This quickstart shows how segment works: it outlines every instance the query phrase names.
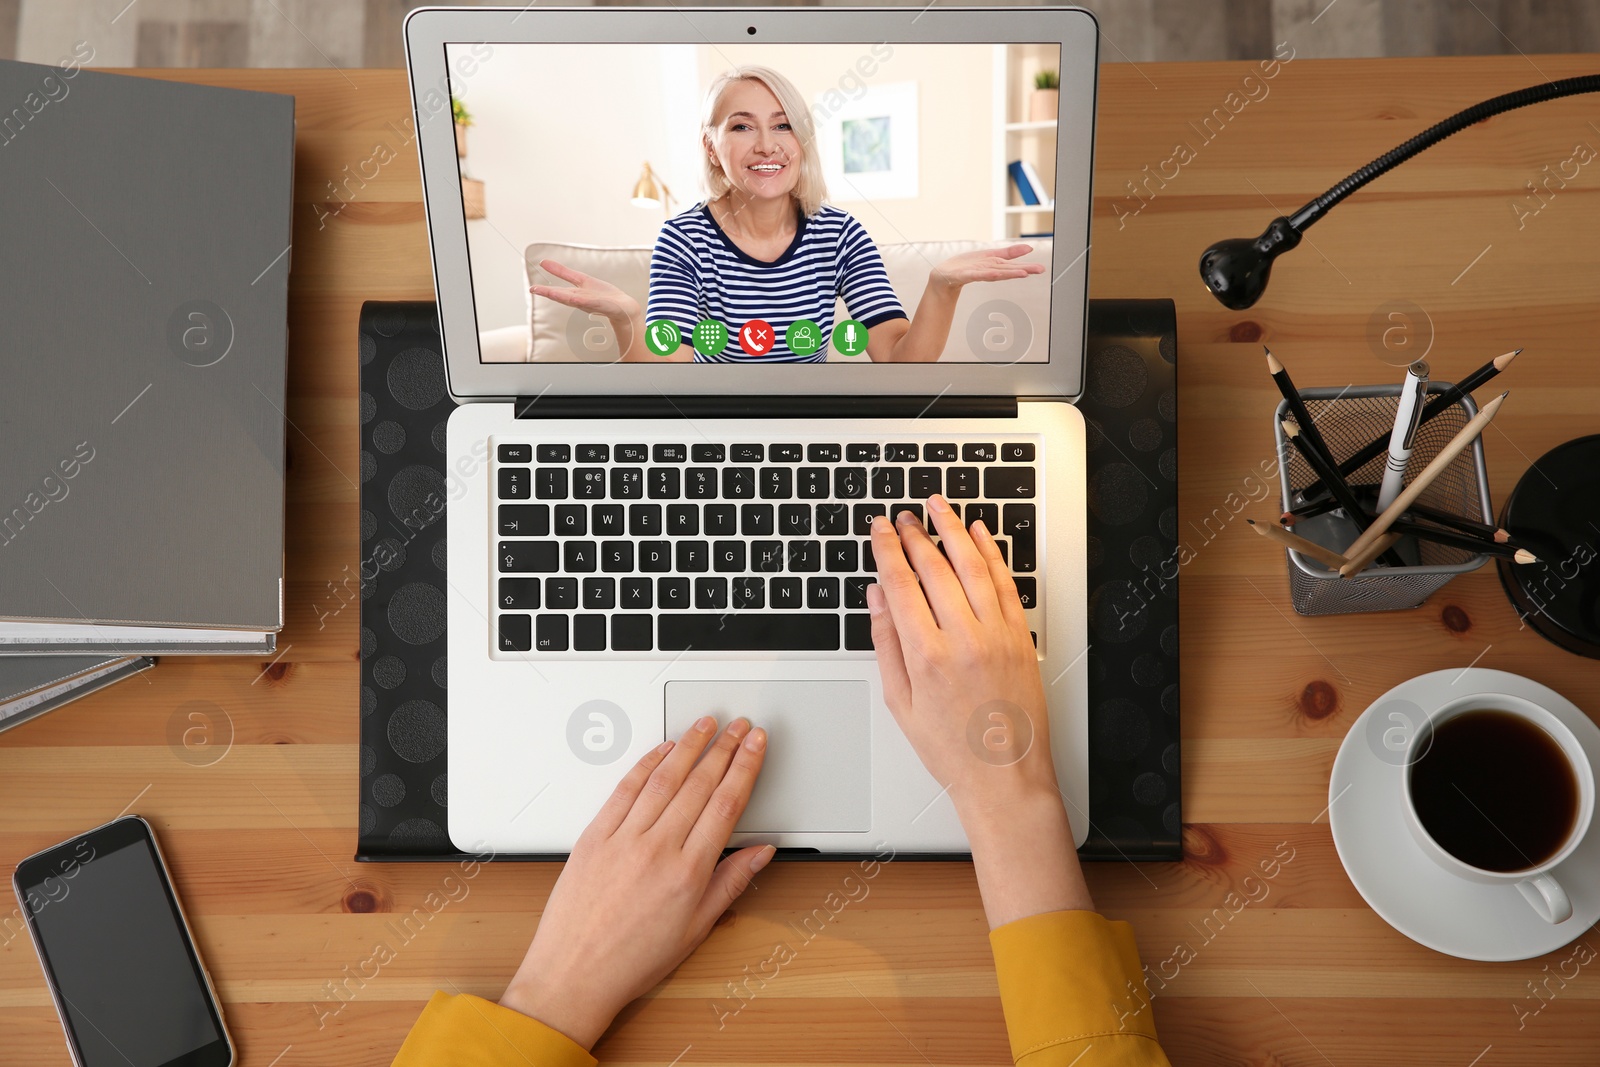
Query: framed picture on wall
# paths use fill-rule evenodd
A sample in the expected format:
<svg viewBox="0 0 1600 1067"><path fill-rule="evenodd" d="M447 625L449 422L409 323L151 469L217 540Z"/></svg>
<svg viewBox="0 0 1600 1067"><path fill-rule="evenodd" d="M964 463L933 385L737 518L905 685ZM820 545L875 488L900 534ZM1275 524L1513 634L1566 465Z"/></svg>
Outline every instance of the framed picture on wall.
<svg viewBox="0 0 1600 1067"><path fill-rule="evenodd" d="M837 111L826 115L826 105L818 101L813 110L820 120L817 140L831 202L912 198L918 195L917 83L909 81L869 87L860 97L846 102Z"/></svg>

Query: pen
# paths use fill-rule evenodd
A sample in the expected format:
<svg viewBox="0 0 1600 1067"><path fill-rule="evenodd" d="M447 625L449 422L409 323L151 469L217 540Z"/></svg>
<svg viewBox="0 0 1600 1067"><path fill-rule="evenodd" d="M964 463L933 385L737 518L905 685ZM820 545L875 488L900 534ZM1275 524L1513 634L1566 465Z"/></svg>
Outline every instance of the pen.
<svg viewBox="0 0 1600 1067"><path fill-rule="evenodd" d="M1381 512L1388 507L1399 494L1404 485L1404 475L1424 406L1423 395L1426 391L1430 372L1428 364L1421 359L1410 364L1399 395L1393 427L1389 438L1387 462L1377 497L1376 510Z"/></svg>

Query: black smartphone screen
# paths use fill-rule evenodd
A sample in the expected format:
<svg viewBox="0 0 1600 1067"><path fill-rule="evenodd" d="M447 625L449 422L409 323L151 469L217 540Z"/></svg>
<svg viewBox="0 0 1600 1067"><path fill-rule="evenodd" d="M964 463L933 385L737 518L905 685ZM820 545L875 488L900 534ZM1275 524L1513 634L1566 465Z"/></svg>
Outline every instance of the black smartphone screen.
<svg viewBox="0 0 1600 1067"><path fill-rule="evenodd" d="M25 861L17 870L17 887L66 1026L85 1067L210 1067L231 1061L228 1043L145 823L127 817Z"/></svg>

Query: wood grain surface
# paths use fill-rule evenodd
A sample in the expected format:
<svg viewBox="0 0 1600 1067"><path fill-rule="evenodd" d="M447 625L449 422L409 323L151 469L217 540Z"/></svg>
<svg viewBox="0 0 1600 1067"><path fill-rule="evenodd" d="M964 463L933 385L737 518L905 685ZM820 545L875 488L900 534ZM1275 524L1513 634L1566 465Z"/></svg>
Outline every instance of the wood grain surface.
<svg viewBox="0 0 1600 1067"><path fill-rule="evenodd" d="M1091 288L1097 297L1175 297L1180 329L1180 527L1193 556L1181 570L1185 845L1183 863L1091 865L1087 877L1103 912L1133 922L1145 962L1156 967L1186 941L1198 949L1153 1000L1162 1039L1175 1064L1593 1064L1600 1043L1600 964L1552 977L1595 933L1573 930L1577 945L1534 960L1496 965L1457 960L1412 943L1369 910L1340 867L1326 817L1329 766L1350 723L1383 691L1417 673L1472 664L1523 673L1600 714L1600 665L1563 652L1520 625L1489 567L1454 581L1416 612L1306 619L1290 610L1283 554L1241 521L1274 517L1270 502L1236 506L1273 455L1270 416L1277 399L1259 350L1267 340L1303 386L1399 381L1398 365L1426 347L1437 378L1457 377L1500 351L1527 348L1502 381L1512 394L1486 440L1493 498L1502 500L1535 456L1599 427L1600 160L1536 200L1528 190L1584 146L1600 146L1595 98L1575 98L1492 119L1431 150L1342 205L1280 263L1258 308L1229 313L1201 289L1195 261L1211 240L1259 230L1411 134L1483 96L1595 69L1594 57L1542 57L1288 62L1266 81L1255 63L1102 67ZM148 71L149 76L296 94L299 127L290 325L287 621L278 658L166 659L154 670L0 736L0 860L8 870L20 857L132 807L159 829L248 1067L386 1065L432 989L497 996L526 946L559 867L355 864L358 614L336 592L357 563L357 312L363 299L431 299L431 275L403 71ZM1009 1062L985 924L969 865L890 863L766 985L744 981L855 868L852 864L778 864L671 979L630 1009L596 1051L608 1063L968 1064ZM47 1065L69 1062L35 956L9 899L0 906L0 1063ZM1263 861L1288 855L1264 898L1221 925L1204 923ZM1408 348L1383 342L1384 312L1399 301L1412 307ZM209 716L214 736L182 738L194 710ZM451 884L462 887L434 914L424 902ZM396 949L386 966L370 964L378 942ZM382 145L395 159L360 176Z"/></svg>

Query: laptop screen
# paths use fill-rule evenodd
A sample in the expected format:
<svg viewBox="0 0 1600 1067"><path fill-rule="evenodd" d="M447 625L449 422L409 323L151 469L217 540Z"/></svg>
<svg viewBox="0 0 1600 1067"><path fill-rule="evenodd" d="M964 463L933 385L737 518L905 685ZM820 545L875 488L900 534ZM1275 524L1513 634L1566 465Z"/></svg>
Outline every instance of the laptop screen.
<svg viewBox="0 0 1600 1067"><path fill-rule="evenodd" d="M572 363L1047 363L1051 284L1084 250L1053 247L1060 45L873 43L808 44L451 43L446 46L471 284L483 363ZM1058 105L1093 108L1088 98Z"/></svg>

